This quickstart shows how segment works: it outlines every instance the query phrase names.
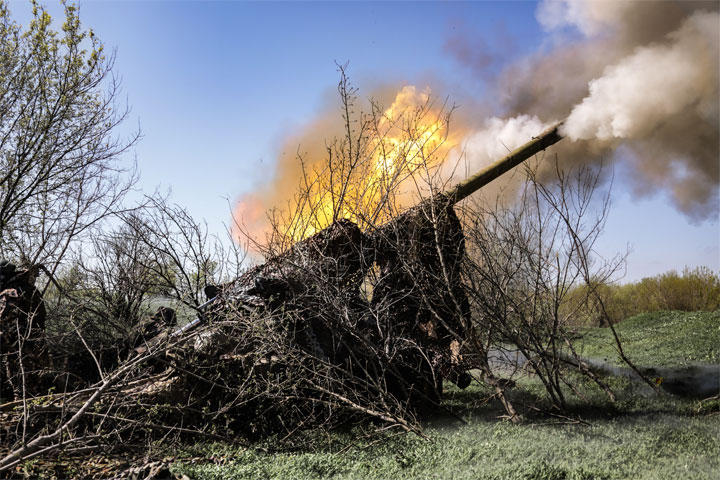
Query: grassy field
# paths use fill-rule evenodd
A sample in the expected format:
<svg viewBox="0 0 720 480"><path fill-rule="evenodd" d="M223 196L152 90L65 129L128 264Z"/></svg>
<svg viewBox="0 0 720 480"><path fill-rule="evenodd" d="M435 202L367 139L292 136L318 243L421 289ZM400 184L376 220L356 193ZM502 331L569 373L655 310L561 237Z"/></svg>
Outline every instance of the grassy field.
<svg viewBox="0 0 720 480"><path fill-rule="evenodd" d="M705 419L655 413L599 420L588 426L511 425L505 422L472 420L470 424L462 427L430 428L430 440L411 437L394 440L373 448L349 450L343 453L314 452L270 455L247 452L228 452L230 460L177 466L176 471L186 473L192 478L263 479L277 478L310 479L325 478L348 479L412 479L427 478L452 479L717 479L720 471L720 448L716 442L720 431L717 418L709 423ZM208 448L217 457L217 449Z"/></svg>
<svg viewBox="0 0 720 480"><path fill-rule="evenodd" d="M464 391L451 389L445 401L446 408L455 414L439 415L426 423L426 439L413 435L389 435L382 441L368 444L358 431L336 432L329 438L319 439L310 434L306 443L295 452L272 452L272 441L251 450L221 444L197 445L180 452L188 460L175 462L172 471L200 479L323 479L548 479L720 479L720 404L717 399L708 401L686 400L670 396L640 395L629 380L622 378L612 379L611 383L618 394L618 402L612 403L593 386L582 385L585 400L573 400L570 414L581 421L575 422L537 412L524 406L543 404L541 385L531 377L525 377L512 392L512 400L525 414L525 421L517 426L498 418L504 413L495 401L485 402L491 393L476 383ZM628 353L640 364L683 365L687 363L718 363L719 314L661 312L635 317L617 325ZM608 333L599 329L590 333L583 346L585 355L612 357Z"/></svg>
<svg viewBox="0 0 720 480"><path fill-rule="evenodd" d="M710 312L691 312L665 311L637 315L618 323L615 327L624 349L630 360L639 366L674 367L695 364L720 364L720 311ZM602 359L617 366L622 364L610 330L606 328L594 328L586 332L583 340L578 343L579 353L588 357Z"/></svg>

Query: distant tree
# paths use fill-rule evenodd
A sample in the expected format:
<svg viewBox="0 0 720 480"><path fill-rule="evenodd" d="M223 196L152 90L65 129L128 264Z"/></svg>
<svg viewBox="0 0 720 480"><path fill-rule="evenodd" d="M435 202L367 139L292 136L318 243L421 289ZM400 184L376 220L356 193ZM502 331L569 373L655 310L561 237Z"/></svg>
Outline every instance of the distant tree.
<svg viewBox="0 0 720 480"><path fill-rule="evenodd" d="M91 227L118 210L123 198L137 178L134 169L120 166L119 157L137 141L138 131L125 140L113 133L128 115L127 108L118 107L119 82L112 72L115 55L106 53L103 45L91 30L82 30L75 6L64 4L65 20L59 31L53 30L50 16L42 6L32 1L32 20L25 30L11 19L7 2L0 0L0 251L2 255L24 263L44 262L54 266L65 256L73 242L80 239Z"/></svg>

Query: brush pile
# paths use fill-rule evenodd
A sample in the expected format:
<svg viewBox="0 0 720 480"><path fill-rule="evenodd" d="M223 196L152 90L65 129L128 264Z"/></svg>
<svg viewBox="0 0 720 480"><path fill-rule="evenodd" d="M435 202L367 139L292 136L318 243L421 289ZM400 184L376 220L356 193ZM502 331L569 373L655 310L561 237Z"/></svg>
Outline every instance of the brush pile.
<svg viewBox="0 0 720 480"><path fill-rule="evenodd" d="M0 442L7 447L0 468L9 468L21 460L55 449L67 452L142 446L159 438L201 436L216 439L252 439L268 435L288 436L309 428L330 427L369 419L408 431L417 431L419 417L439 405L443 376L465 387L469 381L461 351L470 310L461 284L459 266L465 250L460 224L450 204L441 198L424 203L368 235L347 219L339 221L267 262L248 271L234 282L208 289L213 298L199 320L184 328L171 330L166 312L159 312L144 331L158 333L152 338L148 335L136 336L133 345L126 345L123 361L110 367L88 349L98 375L73 389L55 380L53 392L40 387L21 390L0 406ZM3 324L13 321L3 313Z"/></svg>

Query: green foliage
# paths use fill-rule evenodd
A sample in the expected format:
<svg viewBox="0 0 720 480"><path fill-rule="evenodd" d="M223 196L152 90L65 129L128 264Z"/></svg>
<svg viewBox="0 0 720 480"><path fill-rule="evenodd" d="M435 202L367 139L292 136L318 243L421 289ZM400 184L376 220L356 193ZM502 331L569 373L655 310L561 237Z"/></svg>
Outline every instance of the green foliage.
<svg viewBox="0 0 720 480"><path fill-rule="evenodd" d="M82 29L75 5L65 5L65 19L58 30L53 29L52 17L33 0L32 20L24 30L12 20L7 2L0 1L0 136L0 250L5 257L25 263L46 262L54 265L65 255L72 240L86 233L87 229L112 212L134 180L134 175L122 176L126 172L117 161L119 155L133 144L137 137L122 141L113 136L113 131L127 115L114 104L120 86L111 75L113 57L106 55L103 45L91 31Z"/></svg>
<svg viewBox="0 0 720 480"><path fill-rule="evenodd" d="M681 277L675 270L650 278L645 278L638 285L638 297L647 299L647 306L643 306L646 311L661 310L702 311L713 311L720 308L720 277L706 267L701 267L691 270L686 267L683 271Z"/></svg>
<svg viewBox="0 0 720 480"><path fill-rule="evenodd" d="M596 288L611 322L616 323L641 313L667 310L688 311L714 311L720 309L720 276L707 267L698 267L692 270L686 267L680 275L674 270L652 277L645 278L638 282L622 285L601 284ZM587 325L600 326L605 324L597 299L590 295L590 302L587 308L582 309L574 319L576 323ZM571 291L564 306L565 311L573 311L589 294L588 287L583 285L575 288Z"/></svg>
<svg viewBox="0 0 720 480"><path fill-rule="evenodd" d="M660 367L667 366L682 366L692 364L720 364L720 310L713 312L693 312L665 311L641 314L618 323L615 327L620 338L625 352L636 365ZM588 357L605 359L609 362L618 365L623 364L617 352L612 334L608 328L593 328L588 330L577 344L581 354Z"/></svg>

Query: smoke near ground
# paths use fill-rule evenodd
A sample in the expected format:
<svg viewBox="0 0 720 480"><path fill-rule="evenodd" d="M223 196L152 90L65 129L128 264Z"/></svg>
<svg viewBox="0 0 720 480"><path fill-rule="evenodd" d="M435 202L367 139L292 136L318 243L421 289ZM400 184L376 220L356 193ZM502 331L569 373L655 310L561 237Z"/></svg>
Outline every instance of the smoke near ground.
<svg viewBox="0 0 720 480"><path fill-rule="evenodd" d="M452 183L491 163L558 121L566 119L563 132L569 139L553 147L559 161L564 165L593 164L621 158L629 163L634 192L641 195L660 191L668 194L677 209L696 221L716 217L719 211L718 188L720 181L720 99L718 93L720 62L720 19L717 2L679 1L545 1L540 3L536 17L546 31L548 48L514 62L493 78L482 78L490 86L498 106L494 116L484 112L462 112L453 122L453 131L462 138L441 169L443 180ZM298 144L307 161L323 161L328 140L341 135L338 109L333 104L286 142L273 185L261 187L265 194L251 194L252 202L240 202L236 214L236 222L245 210L255 212L255 224L261 208L285 207L298 183L299 169L295 156ZM455 34L446 47L477 75L481 75L483 55L468 55L463 39ZM388 88L362 95L393 101ZM452 92L438 92L468 106L483 103L477 99L452 98ZM479 123L465 121L474 116L487 118ZM467 45L478 44L468 37Z"/></svg>

